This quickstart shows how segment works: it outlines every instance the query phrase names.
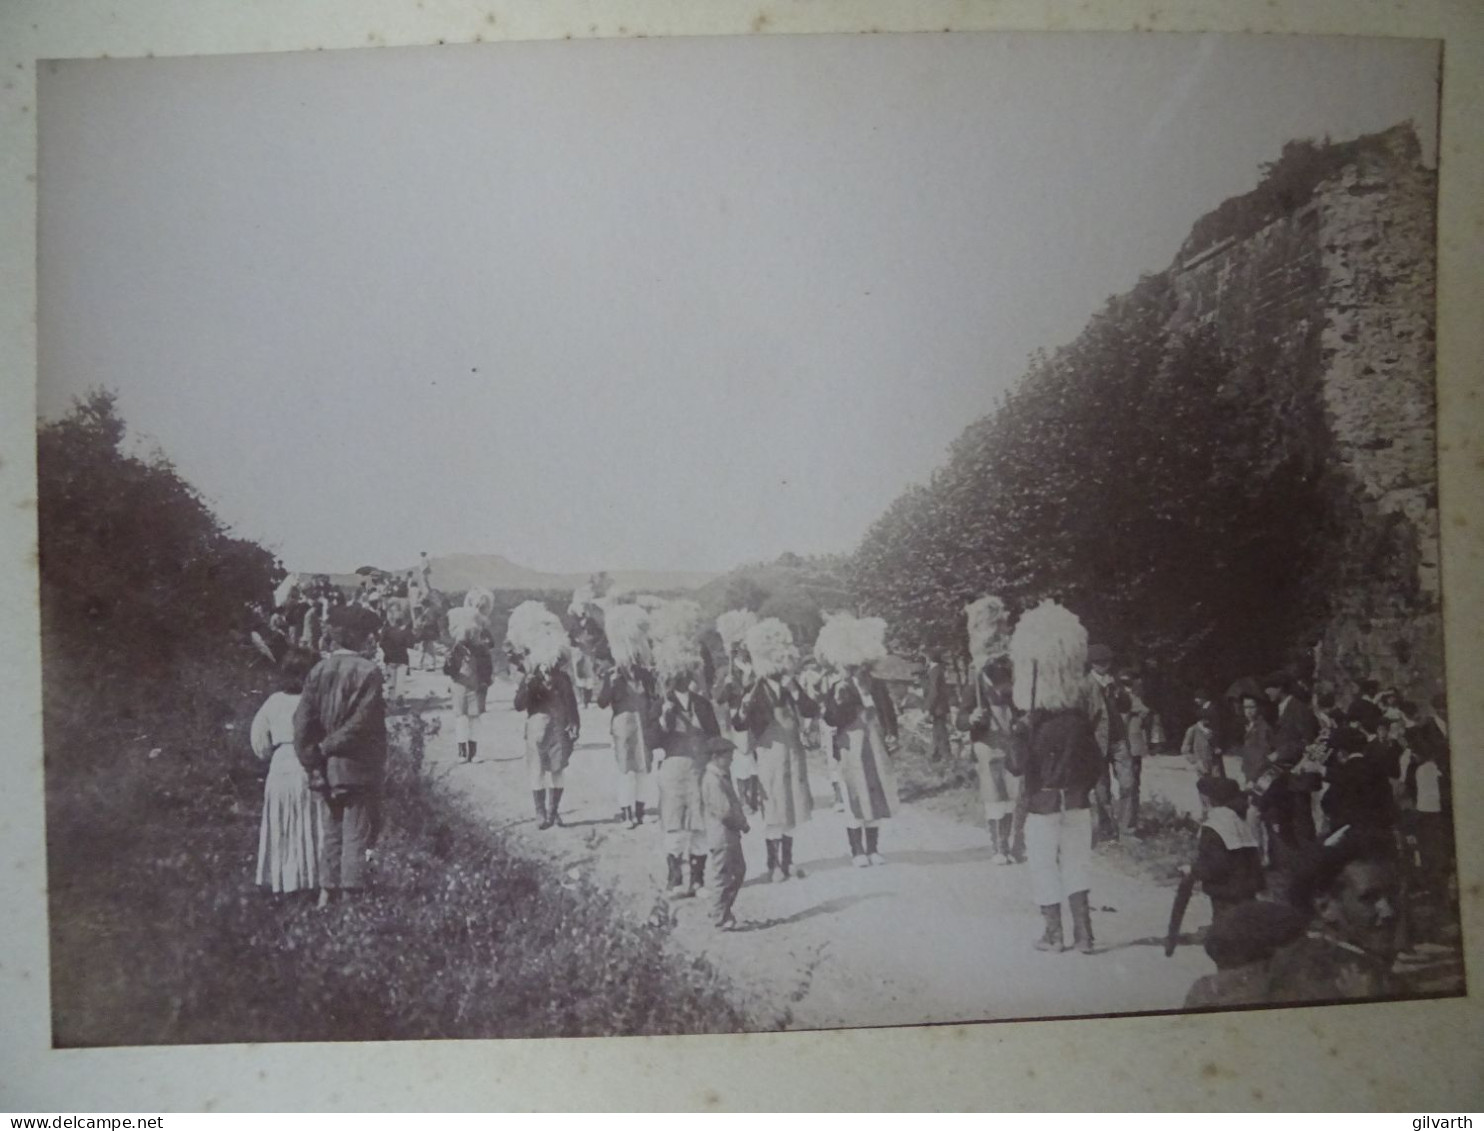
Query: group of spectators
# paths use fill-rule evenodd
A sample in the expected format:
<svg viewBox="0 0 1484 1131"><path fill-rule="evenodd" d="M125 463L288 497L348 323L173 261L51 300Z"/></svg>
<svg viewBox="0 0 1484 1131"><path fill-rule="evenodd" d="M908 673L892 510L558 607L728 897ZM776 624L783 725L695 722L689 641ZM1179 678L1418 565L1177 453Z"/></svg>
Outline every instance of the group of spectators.
<svg viewBox="0 0 1484 1131"><path fill-rule="evenodd" d="M1438 924L1451 921L1453 862L1448 734L1445 699L1437 695L1425 717L1416 703L1364 679L1343 708L1329 691L1315 696L1286 671L1238 682L1221 703L1202 693L1195 698L1199 716L1187 732L1181 750L1197 770L1205 815L1190 873L1211 900L1214 919L1204 944L1219 970L1193 987L1187 1005L1192 1007L1387 996L1395 990L1392 973L1397 955L1413 949L1422 935L1417 912L1430 907Z"/></svg>

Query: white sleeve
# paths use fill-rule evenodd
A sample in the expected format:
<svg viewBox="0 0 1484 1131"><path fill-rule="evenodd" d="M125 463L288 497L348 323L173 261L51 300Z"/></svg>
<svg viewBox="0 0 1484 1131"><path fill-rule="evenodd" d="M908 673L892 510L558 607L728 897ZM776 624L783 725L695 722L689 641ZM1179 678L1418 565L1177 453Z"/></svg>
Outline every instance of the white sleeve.
<svg viewBox="0 0 1484 1131"><path fill-rule="evenodd" d="M260 707L253 720L250 730L250 742L253 752L260 760L267 761L273 756L273 744L270 732L270 721L271 715L270 706L272 698Z"/></svg>

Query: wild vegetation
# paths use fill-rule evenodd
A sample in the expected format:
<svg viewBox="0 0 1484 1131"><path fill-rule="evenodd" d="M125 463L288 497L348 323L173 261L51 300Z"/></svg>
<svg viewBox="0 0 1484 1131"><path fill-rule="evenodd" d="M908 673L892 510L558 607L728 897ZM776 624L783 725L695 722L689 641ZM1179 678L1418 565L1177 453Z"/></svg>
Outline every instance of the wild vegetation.
<svg viewBox="0 0 1484 1131"><path fill-rule="evenodd" d="M232 537L163 457L140 459L125 451L125 427L107 394L96 394L41 431L39 466L45 648L44 710L54 1042L61 1045L521 1036L728 1031L780 1023L766 1012L746 1017L725 982L701 960L657 957L668 947L668 917L635 918L623 914L608 894L517 854L506 840L461 808L421 763L425 724L416 713L394 717L390 778L373 894L317 912L305 896L268 896L253 886L263 771L247 746L249 720L273 686L271 670L244 641L248 602L265 598L280 575L271 553Z"/></svg>
<svg viewBox="0 0 1484 1131"><path fill-rule="evenodd" d="M1274 665L1325 613L1311 578L1334 516L1317 382L1284 384L1242 369L1207 328L1171 328L1174 292L1167 276L1155 274L1105 305L1074 343L1035 357L1028 373L996 410L967 427L930 483L907 490L869 531L850 566L850 580L866 610L887 617L898 645L965 649L962 606L990 592L1021 608L1049 596L1076 610L1093 635L1129 654L1197 681Z"/></svg>

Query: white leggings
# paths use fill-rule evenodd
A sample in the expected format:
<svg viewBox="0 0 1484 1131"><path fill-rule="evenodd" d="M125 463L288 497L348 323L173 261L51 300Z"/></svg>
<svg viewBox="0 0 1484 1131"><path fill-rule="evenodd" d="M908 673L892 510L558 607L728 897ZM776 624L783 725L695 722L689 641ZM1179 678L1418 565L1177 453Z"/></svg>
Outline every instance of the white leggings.
<svg viewBox="0 0 1484 1131"><path fill-rule="evenodd" d="M665 845L667 855L683 856L690 855L705 855L707 851L704 834L699 831L685 830L665 833Z"/></svg>
<svg viewBox="0 0 1484 1131"><path fill-rule="evenodd" d="M637 771L626 771L620 773L619 789L619 808L629 808L646 793L648 774Z"/></svg>
<svg viewBox="0 0 1484 1131"><path fill-rule="evenodd" d="M530 774L531 788L535 790L546 789L562 789L564 781L564 771L544 772L537 768L533 767Z"/></svg>
<svg viewBox="0 0 1484 1131"><path fill-rule="evenodd" d="M455 717L455 737L457 742L477 741L477 717L470 716L458 713Z"/></svg>
<svg viewBox="0 0 1484 1131"><path fill-rule="evenodd" d="M1058 905L1064 897L1089 889L1088 867L1091 856L1092 822L1090 809L1079 809L1045 814L1028 813L1025 825L1025 842L1028 866L1035 902L1041 906Z"/></svg>

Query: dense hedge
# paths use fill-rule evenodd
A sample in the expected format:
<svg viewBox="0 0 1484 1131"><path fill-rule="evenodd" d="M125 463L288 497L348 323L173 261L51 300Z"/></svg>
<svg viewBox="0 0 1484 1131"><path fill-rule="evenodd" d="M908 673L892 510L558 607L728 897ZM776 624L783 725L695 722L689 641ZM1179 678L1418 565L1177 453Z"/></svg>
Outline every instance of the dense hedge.
<svg viewBox="0 0 1484 1131"><path fill-rule="evenodd" d="M1093 635L1144 661L1179 670L1188 681L1251 671L1286 660L1294 640L1324 620L1323 598L1310 582L1334 523L1333 485L1326 480L1326 434L1317 381L1250 371L1226 354L1211 329L1170 327L1176 297L1166 274L1145 277L1126 295L1110 299L1073 344L1033 359L1028 373L996 411L968 426L931 482L906 491L868 532L851 564L851 581L867 610L887 616L899 645L964 648L962 606L987 592L1022 607L1048 596L1078 611Z"/></svg>

